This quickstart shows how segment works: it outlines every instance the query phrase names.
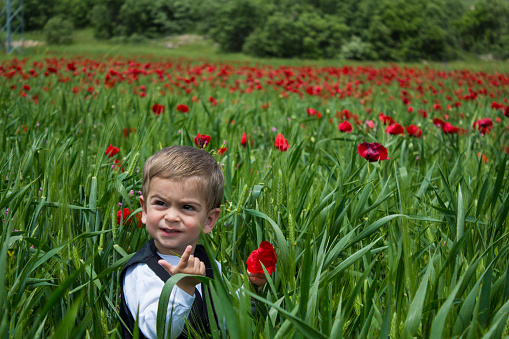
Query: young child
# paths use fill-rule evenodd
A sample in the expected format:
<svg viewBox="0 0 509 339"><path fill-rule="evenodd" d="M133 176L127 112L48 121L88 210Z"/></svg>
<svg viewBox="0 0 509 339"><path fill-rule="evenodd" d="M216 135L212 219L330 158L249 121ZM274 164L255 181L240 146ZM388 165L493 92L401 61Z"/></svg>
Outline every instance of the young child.
<svg viewBox="0 0 509 339"><path fill-rule="evenodd" d="M200 236L200 230L207 234L212 230L218 220L224 189L224 179L221 169L214 158L205 150L183 146L171 146L158 151L146 161L143 172L142 195L140 199L142 210L142 220L151 238L127 263L120 275L121 293L120 315L132 334L138 314L139 338L157 338L156 325L158 302L164 284L170 276L179 273L199 275L214 278L211 265L220 263L210 261L203 247L197 244ZM187 337L186 320L196 332L210 332L206 304L213 301L203 297L203 285L196 278L186 277L178 282L171 292L167 312L166 323L168 328L171 318L171 338ZM123 327L124 339L133 336Z"/></svg>

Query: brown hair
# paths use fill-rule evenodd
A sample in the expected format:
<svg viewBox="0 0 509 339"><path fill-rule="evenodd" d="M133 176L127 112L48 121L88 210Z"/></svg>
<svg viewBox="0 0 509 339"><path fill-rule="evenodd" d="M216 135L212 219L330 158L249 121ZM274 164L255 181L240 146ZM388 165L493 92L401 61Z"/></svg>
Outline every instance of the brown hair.
<svg viewBox="0 0 509 339"><path fill-rule="evenodd" d="M142 194L146 198L148 197L150 182L154 177L183 181L191 178L195 179L201 190L204 192L208 210L220 207L223 198L224 190L224 177L221 169L212 155L205 150L187 146L169 146L157 152L146 161L143 170Z"/></svg>

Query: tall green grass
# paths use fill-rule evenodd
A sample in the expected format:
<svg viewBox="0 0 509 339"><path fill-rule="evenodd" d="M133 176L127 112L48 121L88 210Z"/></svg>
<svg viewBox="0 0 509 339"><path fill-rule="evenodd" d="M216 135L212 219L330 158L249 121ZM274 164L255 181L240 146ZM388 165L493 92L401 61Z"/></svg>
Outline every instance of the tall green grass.
<svg viewBox="0 0 509 339"><path fill-rule="evenodd" d="M364 337L419 338L457 337L470 338L499 338L509 335L508 213L509 209L508 157L501 148L509 142L502 123L492 131L498 138L471 133L465 136L449 138L426 121L425 140L386 135L380 125L376 131L341 136L325 112L322 121L306 117L305 107L320 107L334 111L347 107L356 113L362 108L352 101L283 98L272 92L242 96L200 85L200 104L193 104L188 96L167 95L159 100L142 99L130 93L131 89L126 83L102 92L93 100L71 94L74 83L55 83L52 91L41 97L37 105L11 92L5 79L0 91L0 108L4 113L0 121L0 207L2 223L0 259L0 305L5 305L0 320L0 336L16 338L76 337L117 339L120 335L118 275L125 262L149 239L145 230L133 224L117 225L119 203L131 209L133 218L139 210L138 196L141 189L141 169L145 160L162 147L174 144L193 145L194 133L211 134L216 150L225 140L229 150L222 156L215 155L225 171L225 201L216 229L203 240L210 254L221 263L224 278L209 281L219 319L225 319L226 328L219 323L212 337L253 338ZM274 243L278 256L277 268L260 294L249 289L244 261L263 239ZM370 164L357 154L357 145L364 140L384 142L392 160ZM377 111L395 110L394 118L407 119L407 114L381 99L372 103ZM287 137L291 147L284 153L274 148L274 128ZM104 154L109 143L119 147L120 168ZM155 101L166 105L166 113L155 117L150 108ZM191 111L184 115L174 110L178 103L190 104ZM255 143L240 146L241 133L248 132ZM479 110L474 104L464 107L470 121ZM212 95L225 101L212 108L206 99ZM178 276L168 280L164 293L168 293ZM487 165L476 155L479 151L489 156ZM122 128L137 129L125 139ZM266 111L260 108L259 101L272 103ZM256 301L257 312L251 313L251 297Z"/></svg>

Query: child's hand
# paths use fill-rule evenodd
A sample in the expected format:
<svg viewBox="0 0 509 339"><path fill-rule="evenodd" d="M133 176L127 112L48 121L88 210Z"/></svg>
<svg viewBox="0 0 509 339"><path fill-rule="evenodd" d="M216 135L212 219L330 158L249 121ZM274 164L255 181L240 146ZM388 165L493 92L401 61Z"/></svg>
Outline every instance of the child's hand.
<svg viewBox="0 0 509 339"><path fill-rule="evenodd" d="M252 273L248 272L248 275L251 282L256 286L257 286L258 291L261 291L266 283L267 283L267 279L264 273Z"/></svg>
<svg viewBox="0 0 509 339"><path fill-rule="evenodd" d="M175 266L171 265L166 261L161 259L157 262L166 269L172 276L179 273L205 276L205 264L198 258L191 255L192 250L192 246L189 244L180 259L179 263ZM193 277L183 277L177 284L177 286L187 293L192 296L194 295L195 288L200 282L199 280Z"/></svg>

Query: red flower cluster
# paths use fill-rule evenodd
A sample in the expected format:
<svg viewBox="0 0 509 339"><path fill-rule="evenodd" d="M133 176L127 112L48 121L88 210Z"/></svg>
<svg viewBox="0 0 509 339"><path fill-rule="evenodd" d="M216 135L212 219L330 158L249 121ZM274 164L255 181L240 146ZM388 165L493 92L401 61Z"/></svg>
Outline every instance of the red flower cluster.
<svg viewBox="0 0 509 339"><path fill-rule="evenodd" d="M385 160L389 160L388 155L387 149L382 145L376 142L372 143L364 142L358 145L358 152L360 156L361 156L370 162Z"/></svg>
<svg viewBox="0 0 509 339"><path fill-rule="evenodd" d="M406 129L408 134L413 137L420 138L422 137L422 131L418 126L414 125L409 125L411 126L407 126Z"/></svg>
<svg viewBox="0 0 509 339"><path fill-rule="evenodd" d="M455 134L462 135L467 133L467 130L464 129L459 127L453 126L451 123L447 122L442 126L442 129L445 134Z"/></svg>
<svg viewBox="0 0 509 339"><path fill-rule="evenodd" d="M387 116L382 113L380 113L379 116L379 120L384 124L389 124L389 125L394 123L395 122L393 118L389 116Z"/></svg>
<svg viewBox="0 0 509 339"><path fill-rule="evenodd" d="M307 115L310 116L315 116L319 119L323 118L322 117L322 114L318 111L312 108L308 108L307 111Z"/></svg>
<svg viewBox="0 0 509 339"><path fill-rule="evenodd" d="M393 123L386 127L386 133L393 135L403 135L404 133L404 129L400 124L396 123Z"/></svg>
<svg viewBox="0 0 509 339"><path fill-rule="evenodd" d="M179 104L176 109L177 109L178 112L185 113L189 112L189 108L188 106L183 104Z"/></svg>
<svg viewBox="0 0 509 339"><path fill-rule="evenodd" d="M345 120L344 122L338 124L338 129L342 132L347 133L351 133L353 129L351 124L350 123L350 122Z"/></svg>
<svg viewBox="0 0 509 339"><path fill-rule="evenodd" d="M200 148L206 148L210 142L211 141L211 137L207 135L202 135L198 133L197 134L194 140L197 147Z"/></svg>
<svg viewBox="0 0 509 339"><path fill-rule="evenodd" d="M128 221L129 214L130 216L131 212L129 208L124 208L123 210L119 210L117 213L117 225L121 226L119 225L123 224L125 226L131 223L131 219L130 217ZM123 219L123 223L122 222Z"/></svg>
<svg viewBox="0 0 509 339"><path fill-rule="evenodd" d="M289 147L288 141L285 138L280 132L276 137L275 140L274 146L281 151L287 151L287 150Z"/></svg>
<svg viewBox="0 0 509 339"><path fill-rule="evenodd" d="M119 152L119 148L115 147L110 144L107 148L106 152L104 153L109 157L113 157L115 155Z"/></svg>
<svg viewBox="0 0 509 339"><path fill-rule="evenodd" d="M131 211L129 208L124 208L123 210L119 210L117 213L117 225L121 225L126 226L132 224L133 219L130 217ZM137 214L136 212L136 225L138 228L143 227L142 218L142 212L138 212ZM123 224L122 222L123 219Z"/></svg>
<svg viewBox="0 0 509 339"><path fill-rule="evenodd" d="M245 148L247 145L247 140L248 138L246 133L244 132L241 138L241 145Z"/></svg>
<svg viewBox="0 0 509 339"><path fill-rule="evenodd" d="M473 127L474 130L477 129L483 134L489 134L493 125L493 121L489 118L482 118L484 119L480 119L474 122Z"/></svg>
<svg viewBox="0 0 509 339"><path fill-rule="evenodd" d="M165 112L165 106L163 105L158 104L154 104L152 107L152 112L157 115L161 115L160 114Z"/></svg>
<svg viewBox="0 0 509 339"><path fill-rule="evenodd" d="M271 274L275 271L275 267L277 262L277 256L273 247L270 243L266 241L262 241L258 249L254 250L249 256L247 260L247 268L248 272L253 273L264 273L262 266L263 265L266 269L269 274Z"/></svg>

